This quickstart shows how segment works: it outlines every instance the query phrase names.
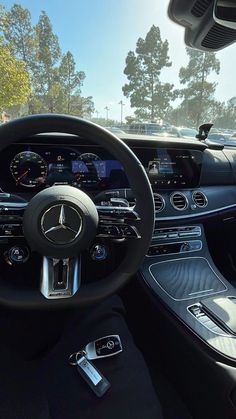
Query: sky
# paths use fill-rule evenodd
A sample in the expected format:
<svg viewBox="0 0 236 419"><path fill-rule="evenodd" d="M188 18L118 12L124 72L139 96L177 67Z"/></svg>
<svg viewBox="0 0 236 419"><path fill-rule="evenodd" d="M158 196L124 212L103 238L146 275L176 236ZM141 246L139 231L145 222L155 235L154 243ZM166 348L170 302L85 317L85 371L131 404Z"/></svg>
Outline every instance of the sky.
<svg viewBox="0 0 236 419"><path fill-rule="evenodd" d="M127 80L123 73L127 54L129 50L135 50L136 43L139 37L144 38L153 24L159 26L162 39L167 39L169 43L169 53L172 63L172 67L163 70L161 80L172 83L179 88L178 75L180 67L186 65L188 61L185 50L184 37L184 29L169 20L167 14L168 0L162 0L39 0L18 0L13 1L7 0L0 0L7 10L15 3L19 3L30 10L32 17L33 24L37 23L41 9L46 11L52 23L54 31L57 35L63 52L70 50L74 55L78 70L85 71L86 77L82 91L82 96L92 96L98 117L106 117L105 106L109 108L109 119L120 119L120 107L119 103L122 99L125 104L123 108L124 116L133 115L133 109L130 108L129 100L122 95L122 87ZM216 98L224 101L236 95L235 80L236 56L236 44L216 53L221 62L221 71L219 76L212 76L211 80L217 81Z"/></svg>

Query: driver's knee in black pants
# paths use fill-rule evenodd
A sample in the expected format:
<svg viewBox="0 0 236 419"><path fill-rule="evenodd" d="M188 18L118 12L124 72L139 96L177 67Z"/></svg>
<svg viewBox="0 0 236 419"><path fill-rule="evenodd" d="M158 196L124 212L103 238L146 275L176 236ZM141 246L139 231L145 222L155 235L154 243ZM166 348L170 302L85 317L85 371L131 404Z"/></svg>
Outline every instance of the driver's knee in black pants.
<svg viewBox="0 0 236 419"><path fill-rule="evenodd" d="M23 360L17 350L13 351L1 349L0 376L0 419L131 419L161 419L162 415L158 399L152 384L148 370L142 355L135 345L124 318L125 310L119 297L113 296L95 307L87 309L80 314L73 315L71 324L67 325L59 341L47 354L30 361ZM112 386L102 398L97 397L79 374L76 367L69 364L69 355L83 348L88 342L112 334L116 334L120 336L123 348L122 352L112 357L92 361L94 365L107 379Z"/></svg>
<svg viewBox="0 0 236 419"><path fill-rule="evenodd" d="M46 391L52 419L71 419L77 417L83 419L158 419L162 418L160 405L152 384L148 370L142 355L135 345L124 319L124 307L119 297L111 297L92 310L88 310L88 314L74 323L48 357L44 360L40 375L42 384ZM119 334L123 347L122 353L112 357L93 361L94 364L110 382L111 387L102 398L98 398L84 381L77 371L76 367L68 366L68 356L75 351L82 348L90 341L111 334Z"/></svg>

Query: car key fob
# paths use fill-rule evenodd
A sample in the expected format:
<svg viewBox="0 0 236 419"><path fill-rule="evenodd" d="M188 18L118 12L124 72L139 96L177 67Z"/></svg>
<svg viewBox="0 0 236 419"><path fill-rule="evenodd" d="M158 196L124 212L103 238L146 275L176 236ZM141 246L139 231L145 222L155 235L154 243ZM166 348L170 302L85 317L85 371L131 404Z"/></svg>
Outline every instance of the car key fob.
<svg viewBox="0 0 236 419"><path fill-rule="evenodd" d="M108 391L111 386L109 382L103 375L86 357L82 355L82 356L77 359L77 370L82 377L97 396L97 397L101 397Z"/></svg>
<svg viewBox="0 0 236 419"><path fill-rule="evenodd" d="M123 351L122 350L122 346L121 341L119 335L110 335L98 339L92 342L90 342L85 346L84 350L86 355L85 355L88 360L110 357L118 354Z"/></svg>

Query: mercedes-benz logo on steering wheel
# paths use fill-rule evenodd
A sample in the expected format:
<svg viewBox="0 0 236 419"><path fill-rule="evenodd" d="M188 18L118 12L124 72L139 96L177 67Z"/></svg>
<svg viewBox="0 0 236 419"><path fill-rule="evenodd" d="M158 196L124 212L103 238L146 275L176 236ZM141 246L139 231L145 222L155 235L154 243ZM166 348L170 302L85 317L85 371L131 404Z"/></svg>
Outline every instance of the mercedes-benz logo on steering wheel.
<svg viewBox="0 0 236 419"><path fill-rule="evenodd" d="M79 235L81 231L82 227L82 218L77 209L67 204L58 204L53 206L46 210L42 216L41 221L41 228L42 232L47 239L48 240L56 244L67 244L73 242Z"/></svg>

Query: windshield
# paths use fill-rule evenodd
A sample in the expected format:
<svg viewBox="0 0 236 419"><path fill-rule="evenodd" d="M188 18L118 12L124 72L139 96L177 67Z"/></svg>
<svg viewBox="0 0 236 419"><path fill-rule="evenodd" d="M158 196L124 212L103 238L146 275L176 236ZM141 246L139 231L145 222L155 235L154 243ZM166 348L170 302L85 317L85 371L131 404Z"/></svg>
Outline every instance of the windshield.
<svg viewBox="0 0 236 419"><path fill-rule="evenodd" d="M64 113L88 119L108 128L117 135L128 133L157 136L170 136L174 138L194 138L200 124L207 122L215 123L212 140L235 143L236 137L236 98L234 72L236 61L235 44L217 53L206 53L186 48L183 29L169 20L167 16L167 2L158 0L109 0L80 2L80 0L69 0L65 3L55 0L36 2L28 0L17 3L5 0L0 3L0 107L1 123L5 123L12 119L29 114L44 113Z"/></svg>

